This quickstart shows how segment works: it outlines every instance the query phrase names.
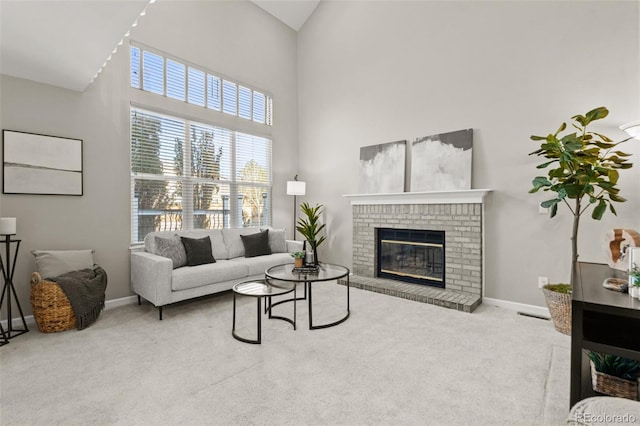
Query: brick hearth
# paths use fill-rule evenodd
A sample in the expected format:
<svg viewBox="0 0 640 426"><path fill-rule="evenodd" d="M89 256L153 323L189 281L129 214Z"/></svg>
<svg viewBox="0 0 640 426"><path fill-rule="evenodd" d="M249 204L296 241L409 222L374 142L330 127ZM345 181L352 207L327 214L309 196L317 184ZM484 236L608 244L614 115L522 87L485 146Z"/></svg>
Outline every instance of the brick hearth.
<svg viewBox="0 0 640 426"><path fill-rule="evenodd" d="M486 190L474 190L443 193L412 193L371 196L346 196L352 199L353 221L353 275L350 282L354 287L467 312L472 312L482 301L483 258L482 229L483 200ZM375 240L376 228L424 229L428 230L445 231L445 260L446 266L445 289L380 278L376 278L377 257Z"/></svg>

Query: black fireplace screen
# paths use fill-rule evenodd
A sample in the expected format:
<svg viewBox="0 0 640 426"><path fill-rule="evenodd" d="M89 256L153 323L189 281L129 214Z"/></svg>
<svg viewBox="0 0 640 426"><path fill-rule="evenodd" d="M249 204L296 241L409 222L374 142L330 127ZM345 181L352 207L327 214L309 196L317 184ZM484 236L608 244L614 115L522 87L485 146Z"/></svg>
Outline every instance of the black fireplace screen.
<svg viewBox="0 0 640 426"><path fill-rule="evenodd" d="M445 288L445 280L444 231L394 229L384 228L378 229L377 244L377 272L379 277L389 278L409 282L423 284Z"/></svg>

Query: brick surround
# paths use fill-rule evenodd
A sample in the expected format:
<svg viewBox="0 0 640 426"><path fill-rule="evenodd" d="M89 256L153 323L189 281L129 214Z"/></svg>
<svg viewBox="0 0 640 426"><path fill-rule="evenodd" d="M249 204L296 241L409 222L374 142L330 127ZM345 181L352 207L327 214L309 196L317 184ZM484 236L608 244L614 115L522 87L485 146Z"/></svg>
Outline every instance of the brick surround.
<svg viewBox="0 0 640 426"><path fill-rule="evenodd" d="M483 212L482 197L477 203L475 199L468 202L438 200L434 203L420 201L414 204L412 200L398 202L388 201L382 203L352 202L353 222L353 277L352 282L357 287L468 312L472 312L482 301L483 260L482 256ZM446 266L445 289L437 289L426 285L402 283L375 277L377 256L375 240L376 228L397 228L445 231L445 260Z"/></svg>

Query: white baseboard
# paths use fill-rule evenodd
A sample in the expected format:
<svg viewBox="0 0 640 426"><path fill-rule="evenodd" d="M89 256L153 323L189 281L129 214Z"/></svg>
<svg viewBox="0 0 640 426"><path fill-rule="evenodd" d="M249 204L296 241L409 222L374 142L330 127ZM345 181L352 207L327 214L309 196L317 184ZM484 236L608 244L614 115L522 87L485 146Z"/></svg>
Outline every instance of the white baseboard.
<svg viewBox="0 0 640 426"><path fill-rule="evenodd" d="M134 295L133 296L129 296L121 298L109 300L105 302L105 310L113 309L114 308L131 304L137 303L137 297L138 296Z"/></svg>
<svg viewBox="0 0 640 426"><path fill-rule="evenodd" d="M484 304L495 306L502 308L537 316L546 318L550 318L550 314L547 308L534 305L524 304L516 302L508 301L499 299L489 298L484 297L481 302Z"/></svg>
<svg viewBox="0 0 640 426"><path fill-rule="evenodd" d="M126 305L137 303L137 295L114 299L105 301L105 310L107 310ZM36 322L32 314L28 316L25 316L25 320L28 326L36 326ZM22 321L19 317L17 318L13 318L12 325L17 328L23 328ZM6 332L8 325L8 320L2 320L0 323Z"/></svg>

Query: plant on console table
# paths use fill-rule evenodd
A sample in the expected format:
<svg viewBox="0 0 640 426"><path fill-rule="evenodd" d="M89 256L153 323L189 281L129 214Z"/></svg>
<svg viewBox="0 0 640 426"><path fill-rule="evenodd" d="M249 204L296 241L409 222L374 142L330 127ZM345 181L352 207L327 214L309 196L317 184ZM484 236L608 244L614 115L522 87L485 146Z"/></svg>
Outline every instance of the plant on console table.
<svg viewBox="0 0 640 426"><path fill-rule="evenodd" d="M298 219L296 230L303 236L313 253L313 265L319 265L317 249L327 237L323 235L320 235L326 225L320 223L320 218L323 211L323 205L320 204L313 206L305 202L300 205L300 209L305 216Z"/></svg>
<svg viewBox="0 0 640 426"><path fill-rule="evenodd" d="M608 137L599 133L587 131L587 127L593 122L605 118L609 111L604 107L599 107L588 112L584 115L574 115L572 126L578 130L564 135L560 135L567 127L566 122L562 124L555 133L544 136L530 136L533 141L541 141L541 147L528 155L544 157L545 161L537 166L537 170L549 168L546 176L537 176L532 180L533 187L529 192L534 193L540 190L554 192L553 198L542 202L540 206L550 209L550 217L555 217L560 204L566 205L573 215L573 224L571 238L571 274L570 285L574 286L578 255L578 232L581 215L594 206L590 216L596 220L600 220L608 208L612 213L617 214L612 202L622 202L627 201L619 195L619 190L616 186L618 182L619 174L618 170L631 168L632 164L625 159L630 155L615 149L616 146L632 138L615 143ZM570 334L570 315L565 319L568 324L562 325L557 324L552 308L547 301L556 329L566 334ZM565 310L570 312L570 294L563 303L569 303ZM545 300L549 293L545 292Z"/></svg>

